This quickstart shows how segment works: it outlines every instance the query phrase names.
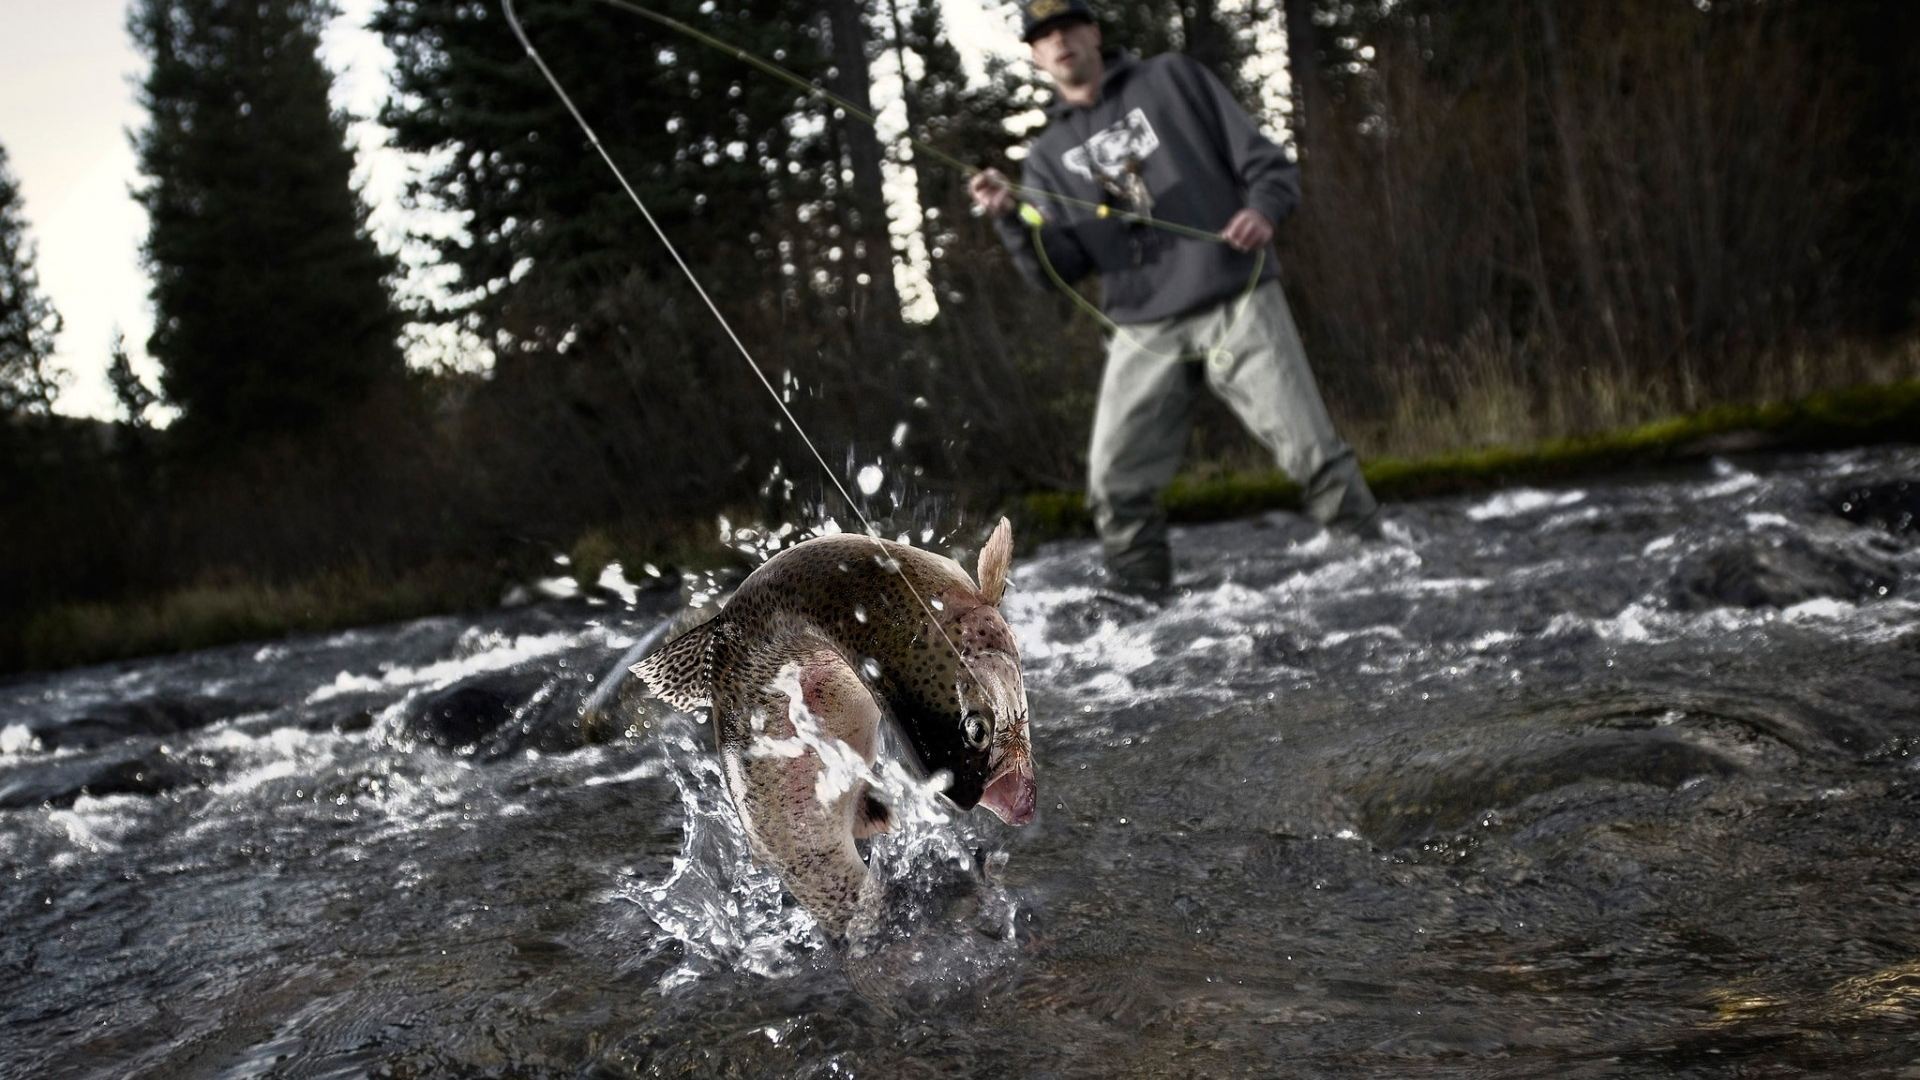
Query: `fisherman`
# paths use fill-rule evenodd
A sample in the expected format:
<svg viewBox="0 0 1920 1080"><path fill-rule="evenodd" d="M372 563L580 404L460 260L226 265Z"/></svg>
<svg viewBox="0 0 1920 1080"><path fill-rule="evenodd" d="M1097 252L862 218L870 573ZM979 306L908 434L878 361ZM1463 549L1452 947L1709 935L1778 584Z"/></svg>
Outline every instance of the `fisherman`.
<svg viewBox="0 0 1920 1080"><path fill-rule="evenodd" d="M1110 337L1089 452L1088 502L1101 538L1110 582L1117 590L1158 597L1172 584L1166 518L1157 498L1176 474L1201 383L1225 401L1303 489L1307 513L1330 529L1377 537L1377 506L1351 449L1336 433L1311 373L1269 250L1274 229L1298 204L1298 169L1200 64L1176 53L1139 60L1122 51L1103 49L1100 28L1085 0L1020 0L1024 40L1056 88L1047 126L1030 148L1022 187L1034 205L1023 208L1004 174L989 168L972 177L969 192L994 223L1028 280L1046 289L1050 272L1068 283L1098 272ZM1188 234L1153 226L1155 221L1186 227Z"/></svg>

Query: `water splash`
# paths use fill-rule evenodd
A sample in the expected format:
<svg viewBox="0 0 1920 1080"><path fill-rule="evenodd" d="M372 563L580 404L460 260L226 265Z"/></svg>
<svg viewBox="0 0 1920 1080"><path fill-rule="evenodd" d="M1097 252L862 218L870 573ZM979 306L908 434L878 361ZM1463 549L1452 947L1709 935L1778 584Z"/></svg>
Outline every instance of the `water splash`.
<svg viewBox="0 0 1920 1080"><path fill-rule="evenodd" d="M872 877L866 909L855 919L852 946L839 954L857 990L879 1003L942 997L977 985L1008 965L1017 952L1015 898L986 877L1006 861L952 814L944 774L922 780L890 753L870 767L844 743L823 733L817 719L798 706L789 710L795 733L791 738L763 740L758 752L781 754L814 753L824 762L816 788L829 801L862 783L891 810L890 830L869 842L868 861ZM796 975L829 944L810 914L787 897L777 876L757 863L726 791L722 767L699 728L681 722L660 727L655 735L683 813L681 850L664 880L629 883L615 891L682 947L684 959L659 980L663 992L692 983L711 973L732 970L778 979ZM790 701L801 701L797 679L791 671L782 677Z"/></svg>
<svg viewBox="0 0 1920 1080"><path fill-rule="evenodd" d="M719 760L704 744L704 734L688 722L658 725L654 734L684 815L682 847L665 879L656 883L628 882L616 891L684 949L686 959L661 979L662 991L689 983L715 969L738 969L769 977L792 974L818 945L812 918L785 899L777 876L753 863L746 837L727 798Z"/></svg>

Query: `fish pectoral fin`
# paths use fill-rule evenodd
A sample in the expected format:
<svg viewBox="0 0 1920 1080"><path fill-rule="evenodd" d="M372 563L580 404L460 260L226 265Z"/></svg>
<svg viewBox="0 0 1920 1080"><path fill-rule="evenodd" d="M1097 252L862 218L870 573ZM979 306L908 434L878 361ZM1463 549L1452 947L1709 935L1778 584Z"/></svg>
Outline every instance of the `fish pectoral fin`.
<svg viewBox="0 0 1920 1080"><path fill-rule="evenodd" d="M705 663L713 621L692 629L635 664L630 670L641 679L652 693L674 708L691 712L710 705L712 692Z"/></svg>
<svg viewBox="0 0 1920 1080"><path fill-rule="evenodd" d="M866 839L889 830L891 823L891 810L869 792L862 792L855 808L854 835L856 839Z"/></svg>

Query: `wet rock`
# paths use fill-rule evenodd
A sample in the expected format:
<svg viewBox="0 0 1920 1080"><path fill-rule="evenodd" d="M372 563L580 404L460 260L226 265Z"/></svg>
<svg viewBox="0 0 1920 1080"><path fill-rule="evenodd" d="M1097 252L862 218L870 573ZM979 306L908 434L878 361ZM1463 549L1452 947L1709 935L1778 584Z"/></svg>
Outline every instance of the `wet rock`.
<svg viewBox="0 0 1920 1080"><path fill-rule="evenodd" d="M1829 498L1828 505L1841 516L1858 524L1878 526L1892 533L1911 536L1920 533L1920 481L1899 480L1890 482L1849 488Z"/></svg>
<svg viewBox="0 0 1920 1080"><path fill-rule="evenodd" d="M1361 808L1361 832L1381 848L1396 849L1434 834L1468 825L1484 812L1509 809L1544 793L1588 782L1642 785L1672 789L1695 777L1737 775L1740 766L1715 751L1662 729L1621 733L1602 732L1540 746L1519 754L1490 759L1467 757L1430 769L1413 769L1376 778L1356 792Z"/></svg>
<svg viewBox="0 0 1920 1080"><path fill-rule="evenodd" d="M1782 608L1823 597L1857 601L1883 598L1892 594L1898 579L1897 571L1857 555L1821 550L1796 538L1775 543L1745 542L1708 552L1683 565L1672 587L1672 602L1680 610L1704 610L1717 607Z"/></svg>
<svg viewBox="0 0 1920 1080"><path fill-rule="evenodd" d="M282 714L286 725L311 733L353 734L369 730L375 724L376 712L373 706L363 704L329 701L316 704L303 704Z"/></svg>
<svg viewBox="0 0 1920 1080"><path fill-rule="evenodd" d="M157 696L104 704L76 717L52 723L31 726L34 735L46 750L98 748L135 737L171 735L201 728L261 709L260 705L204 695L189 695L179 697Z"/></svg>
<svg viewBox="0 0 1920 1080"><path fill-rule="evenodd" d="M326 729L341 734L364 732L371 728L375 719L373 711L363 708L342 715L329 721Z"/></svg>
<svg viewBox="0 0 1920 1080"><path fill-rule="evenodd" d="M0 776L0 810L22 809L38 806L69 807L83 795L98 797L123 794L156 795L195 781L191 770L157 746L135 751L122 751L100 757L54 761L36 760L31 765Z"/></svg>
<svg viewBox="0 0 1920 1080"><path fill-rule="evenodd" d="M489 673L465 679L422 697L400 726L401 737L461 753L473 753L519 722L533 706L536 695L549 683L549 676L542 671Z"/></svg>
<svg viewBox="0 0 1920 1080"><path fill-rule="evenodd" d="M604 732L583 722L581 681L574 674L537 670L489 673L468 678L422 697L399 727L401 738L433 745L449 751L493 759L530 749L553 754L569 752L595 741L604 741Z"/></svg>
<svg viewBox="0 0 1920 1080"><path fill-rule="evenodd" d="M1076 644L1086 639L1105 626L1128 626L1159 614L1163 606L1154 600L1125 593L1102 589L1084 598L1063 602L1052 616L1048 630L1051 637L1068 644Z"/></svg>

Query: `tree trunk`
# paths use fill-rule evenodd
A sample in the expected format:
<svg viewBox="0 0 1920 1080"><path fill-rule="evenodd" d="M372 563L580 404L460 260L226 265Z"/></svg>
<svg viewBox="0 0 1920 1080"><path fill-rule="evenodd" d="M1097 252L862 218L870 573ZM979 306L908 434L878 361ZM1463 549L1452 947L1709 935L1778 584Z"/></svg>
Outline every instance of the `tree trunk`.
<svg viewBox="0 0 1920 1080"><path fill-rule="evenodd" d="M1292 78L1290 125L1295 145L1303 159L1310 159L1310 144L1321 141L1316 137L1314 125L1325 121L1319 107L1322 91L1317 29L1313 22L1314 0L1284 0L1289 65Z"/></svg>
<svg viewBox="0 0 1920 1080"><path fill-rule="evenodd" d="M847 287L857 332L874 327L889 336L900 327L900 302L893 278L892 254L882 168L882 151L873 126L850 115L840 123L840 137L854 178L843 199L849 270ZM866 51L869 40L861 0L831 0L826 7L835 74L832 91L868 115L872 115L870 66ZM863 287L851 279L858 273L867 273L869 280Z"/></svg>
<svg viewBox="0 0 1920 1080"><path fill-rule="evenodd" d="M1234 86L1232 66L1233 59L1231 42L1225 29L1221 24L1215 0L1192 0L1191 5L1180 8L1186 55L1202 64L1230 85Z"/></svg>
<svg viewBox="0 0 1920 1080"><path fill-rule="evenodd" d="M1553 11L1554 0L1535 0L1542 29L1542 48L1549 113L1561 159L1562 179L1581 290L1590 310L1598 317L1604 341L1618 372L1625 373L1627 369L1612 299L1604 277L1591 211L1560 52L1557 23Z"/></svg>

